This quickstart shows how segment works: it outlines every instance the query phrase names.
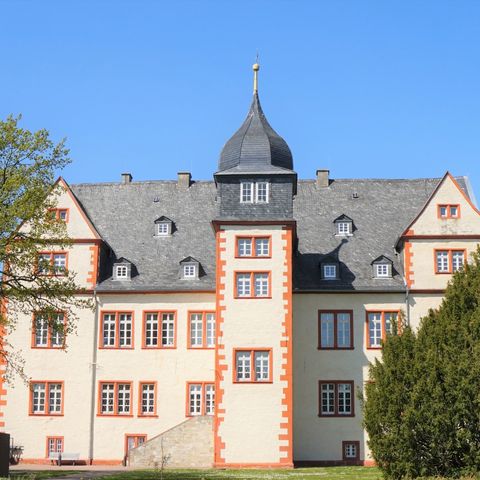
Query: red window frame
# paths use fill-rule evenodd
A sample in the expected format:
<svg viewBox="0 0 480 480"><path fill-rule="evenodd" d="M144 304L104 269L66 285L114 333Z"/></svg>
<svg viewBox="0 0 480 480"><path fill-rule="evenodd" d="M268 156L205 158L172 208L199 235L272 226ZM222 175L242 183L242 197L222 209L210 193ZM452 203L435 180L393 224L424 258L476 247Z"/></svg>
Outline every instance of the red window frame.
<svg viewBox="0 0 480 480"><path fill-rule="evenodd" d="M400 310L367 310L366 312L365 329L366 335L367 349L372 350L381 350L383 346L372 346L369 331L369 314L381 314L381 339L383 343L386 339L386 325L385 314L388 313L397 315L397 323L400 317Z"/></svg>
<svg viewBox="0 0 480 480"><path fill-rule="evenodd" d="M65 391L64 386L64 381L56 380L30 380L29 385L29 416L37 417L52 416L63 416L64 414ZM45 410L43 413L33 412L33 394L34 396L33 385L35 384L45 384L45 401L44 399ZM49 408L50 388L52 384L61 384L61 401L60 412L50 412Z"/></svg>
<svg viewBox="0 0 480 480"><path fill-rule="evenodd" d="M68 269L68 253L70 252L64 251L38 251L36 270L37 275L42 276L54 276L59 277L66 276ZM38 258L42 255L50 255L50 270L48 273L44 273L40 272L39 268L40 258ZM54 269L54 255L65 255L65 270L61 272L56 272Z"/></svg>
<svg viewBox="0 0 480 480"><path fill-rule="evenodd" d="M273 383L273 369L272 348L268 347L267 348L255 347L254 349L250 348L233 348L233 383L240 384L253 384L251 383L260 384ZM269 378L266 380L256 380L255 369L255 353L259 352L267 352L269 360ZM236 358L239 352L250 352L250 380L238 380L237 371L237 365Z"/></svg>
<svg viewBox="0 0 480 480"><path fill-rule="evenodd" d="M98 382L97 414L97 416L102 417L113 417L126 418L133 417L133 400L134 396L133 383L132 381L112 380L102 380ZM114 384L114 413L102 413L102 387L107 384ZM118 400L119 386L122 385L130 385L130 406L129 413L118 413Z"/></svg>
<svg viewBox="0 0 480 480"><path fill-rule="evenodd" d="M435 248L434 251L434 266L435 274L440 275L456 273L453 270L453 253L458 252L463 252L463 264L465 265L467 258L467 250L460 248ZM448 271L438 271L437 256L439 252L448 252L448 264L449 268Z"/></svg>
<svg viewBox="0 0 480 480"><path fill-rule="evenodd" d="M138 400L138 417L145 418L158 418L157 411L157 381L139 381ZM143 389L143 385L154 385L154 413L146 413L142 412Z"/></svg>
<svg viewBox="0 0 480 480"><path fill-rule="evenodd" d="M353 350L354 348L353 316L353 310L318 310L318 350ZM334 347L323 347L322 344L321 314L327 314L329 313L334 315ZM350 346L346 347L338 347L338 328L337 315L339 314L349 314L350 318Z"/></svg>
<svg viewBox="0 0 480 480"><path fill-rule="evenodd" d="M272 258L272 240L271 235L236 235L235 238L235 258L244 259L250 259L254 258L259 259L268 259ZM268 255L256 255L255 242L258 239L268 239ZM239 255L239 240L251 240L251 255Z"/></svg>
<svg viewBox="0 0 480 480"><path fill-rule="evenodd" d="M213 346L207 346L207 314L214 314L214 321L216 326L216 311L211 311L189 310L187 313L188 317L187 326L187 349L200 350L204 349L209 350L215 349L216 339L216 328L214 331L214 342ZM192 345L191 328L191 318L193 314L198 314L202 315L202 343L200 346Z"/></svg>
<svg viewBox="0 0 480 480"><path fill-rule="evenodd" d="M157 349L177 349L177 310L144 310L142 313L143 320L142 331L142 349L154 350ZM162 320L161 318L163 314L173 314L174 333L173 336L173 345L162 345ZM157 314L158 327L157 330L157 345L152 346L146 344L146 320L147 314Z"/></svg>
<svg viewBox="0 0 480 480"><path fill-rule="evenodd" d="M61 447L60 451L52 452L53 453L60 453L64 452L64 437L62 436L47 436L46 439L46 453L45 458L49 459L50 457L50 453L49 446L50 440L57 442L57 441L61 441Z"/></svg>
<svg viewBox="0 0 480 480"><path fill-rule="evenodd" d="M346 462L350 462L354 463L359 462L360 458L360 441L352 441L348 440L346 441L342 441L342 460ZM347 457L346 454L346 449L347 445L355 445L356 449L356 456L354 457Z"/></svg>
<svg viewBox="0 0 480 480"><path fill-rule="evenodd" d="M135 327L135 320L134 311L118 311L102 310L100 313L101 320L100 321L99 344L99 349L112 350L129 350L134 349ZM122 314L131 315L132 330L131 333L131 344L124 346L120 346L120 315ZM115 344L112 346L104 345L104 337L103 333L104 329L104 315L115 315Z"/></svg>
<svg viewBox="0 0 480 480"><path fill-rule="evenodd" d="M185 409L186 417L202 416L206 415L213 416L215 413L215 405L216 407L215 400L216 400L215 383L207 381L187 381L186 386L186 402ZM190 411L190 385L201 385L201 396L202 400L201 409L201 414L192 414ZM214 413L206 413L206 386L213 386L214 390Z"/></svg>
<svg viewBox="0 0 480 480"><path fill-rule="evenodd" d="M55 214L51 217L58 221L65 221L63 222L68 223L69 219L69 209L67 208L53 208L49 209L49 211L50 214ZM66 214L65 219L63 220L60 218L60 214L61 212L65 212Z"/></svg>
<svg viewBox="0 0 480 480"><path fill-rule="evenodd" d="M321 380L318 382L319 386L319 411L318 416L324 418L350 418L355 416L355 399L354 380ZM330 414L324 413L322 411L322 384L334 384L334 413ZM350 413L346 414L339 413L339 392L338 387L343 384L347 384L351 385L350 396L351 394L351 409Z"/></svg>
<svg viewBox="0 0 480 480"><path fill-rule="evenodd" d="M438 204L437 207L437 215L439 219L457 219L461 217L460 209L460 205L458 204ZM457 214L453 216L451 211L452 207L457 209ZM446 209L446 215L441 215L441 211L442 207Z"/></svg>
<svg viewBox="0 0 480 480"><path fill-rule="evenodd" d="M143 444L147 441L147 434L127 433L125 435L125 442L124 446L125 452L125 456L127 456L129 451L128 446L128 439L130 438L134 438L134 447L132 448L136 448L139 446ZM140 443L140 439L144 440L142 441L144 442Z"/></svg>
<svg viewBox="0 0 480 480"><path fill-rule="evenodd" d="M36 345L36 315L42 315L42 312L37 312L33 313L32 318L32 330L31 349L49 349L60 350L65 348L66 342L66 335L67 313L60 311L56 313L64 315L63 325L64 323L63 344L60 346L52 346L52 340L53 328L51 324L50 314L49 317L49 321L47 339L47 346L42 346Z"/></svg>
<svg viewBox="0 0 480 480"><path fill-rule="evenodd" d="M234 298L237 299L272 299L271 291L272 287L271 282L271 271L235 271L234 274L235 279L233 289L234 287ZM266 296L259 296L255 295L255 274L268 274L268 292ZM239 296L237 287L238 283L238 275L250 275L250 296Z"/></svg>

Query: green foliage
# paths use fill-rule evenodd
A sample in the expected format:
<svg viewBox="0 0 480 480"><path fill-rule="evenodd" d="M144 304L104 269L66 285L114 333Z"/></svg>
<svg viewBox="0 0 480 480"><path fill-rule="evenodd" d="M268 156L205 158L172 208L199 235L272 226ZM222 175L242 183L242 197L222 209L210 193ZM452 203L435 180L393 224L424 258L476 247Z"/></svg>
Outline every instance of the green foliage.
<svg viewBox="0 0 480 480"><path fill-rule="evenodd" d="M462 475L476 475L480 470L480 247L462 271L456 273L448 286L441 306L422 319L417 334L406 326L400 335L388 336L383 348L383 358L370 366L370 382L366 388L366 397L363 402L365 427L370 437L369 444L373 455L385 477L393 479L432 476L458 477Z"/></svg>
<svg viewBox="0 0 480 480"><path fill-rule="evenodd" d="M53 143L46 130L31 132L18 126L21 117L10 117L0 123L0 272L2 280L0 287L0 299L4 307L8 299L8 315L1 308L0 319L3 325L10 329L15 327L18 313L44 312L46 315L60 311L66 312L68 321L66 327L66 334L74 329L75 309L91 306L89 302L78 296L80 289L75 280L75 275L67 270L62 276L42 275L37 267L39 252L43 250L60 250L68 247L71 243L67 235L65 223L54 218L48 210L55 208L58 195L61 187L55 185L56 172L70 162L64 140L57 144ZM21 360L4 340L0 353L8 363L10 373L12 369L21 372Z"/></svg>

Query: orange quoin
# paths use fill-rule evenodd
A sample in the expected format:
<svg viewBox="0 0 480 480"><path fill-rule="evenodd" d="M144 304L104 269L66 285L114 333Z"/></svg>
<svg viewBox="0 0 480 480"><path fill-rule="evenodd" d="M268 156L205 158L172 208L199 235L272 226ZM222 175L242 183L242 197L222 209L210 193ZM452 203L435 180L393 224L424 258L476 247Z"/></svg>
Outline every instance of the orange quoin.
<svg viewBox="0 0 480 480"><path fill-rule="evenodd" d="M415 329L429 309L440 305L449 279L467 263L480 240L480 215L468 178L447 173L441 178L335 180L327 169L319 169L311 180L298 179L288 143L270 126L259 100L259 64L254 65L254 94L247 117L221 150L213 181L195 181L189 172L179 172L177 180L134 181L130 173L122 173L119 182L69 185L62 177L57 182L61 187L57 208L49 214L64 223L72 242L61 252L45 246L33 268L53 282L70 270L83 288L77 295L91 299L94 309L78 310L76 329L65 332L65 313L22 312L11 298L2 300L2 314L17 318L17 328L2 334L2 344L23 352L29 384L15 378L13 388L5 386L5 361L1 361L0 426L23 450L22 462L49 463L61 454L77 463L100 465L125 463L138 468L155 468L160 457L169 458L167 467L291 468L295 465L369 465L373 462L362 426L362 412L355 391L368 381L368 364L380 357L391 326L402 315Z"/></svg>

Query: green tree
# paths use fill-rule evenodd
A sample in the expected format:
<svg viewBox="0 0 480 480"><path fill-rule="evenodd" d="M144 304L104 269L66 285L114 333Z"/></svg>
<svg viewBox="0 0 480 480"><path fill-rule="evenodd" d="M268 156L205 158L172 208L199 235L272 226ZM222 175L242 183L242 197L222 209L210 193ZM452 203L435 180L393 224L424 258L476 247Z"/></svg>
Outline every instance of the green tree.
<svg viewBox="0 0 480 480"><path fill-rule="evenodd" d="M422 319L417 334L407 327L400 335L388 336L383 349L383 358L370 366L370 382L367 386L364 402L364 424L370 438L369 444L375 459L386 477L396 479L404 477L437 476L457 477L461 475L475 474L480 471L480 249L478 249L463 270L454 275L446 290L445 296L439 308L431 311Z"/></svg>
<svg viewBox="0 0 480 480"><path fill-rule="evenodd" d="M52 215L51 209L55 208L60 187L54 185L57 172L70 162L64 141L54 144L45 129L31 132L19 126L20 117L9 117L0 123L0 272L2 280L0 286L0 299L1 303L0 318L1 324L7 332L15 327L19 313L42 312L51 319L54 312L64 311L67 315L66 334L74 329L75 309L89 307L90 302L78 295L80 289L76 282L74 272L66 271L61 275L44 275L46 266L39 263L39 252L43 250L67 248L70 244L65 223ZM22 372L21 358L8 346L8 336L4 336L0 355L7 364L7 373L13 371ZM56 323L51 328L60 328Z"/></svg>

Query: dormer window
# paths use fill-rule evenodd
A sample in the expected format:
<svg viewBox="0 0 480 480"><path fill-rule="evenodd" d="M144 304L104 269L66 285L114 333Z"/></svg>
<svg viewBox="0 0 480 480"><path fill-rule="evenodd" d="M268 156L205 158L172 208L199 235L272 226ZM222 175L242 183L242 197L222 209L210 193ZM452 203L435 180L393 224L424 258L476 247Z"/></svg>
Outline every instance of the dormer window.
<svg viewBox="0 0 480 480"><path fill-rule="evenodd" d="M353 220L347 216L343 214L334 220L335 228L335 235L340 236L351 236L353 233Z"/></svg>
<svg viewBox="0 0 480 480"><path fill-rule="evenodd" d="M240 187L240 203L269 203L269 182L265 181L249 182L241 182Z"/></svg>
<svg viewBox="0 0 480 480"><path fill-rule="evenodd" d="M196 279L200 277L201 269L200 263L193 257L189 256L184 259L180 262L181 267L180 268L180 278L191 280Z"/></svg>
<svg viewBox="0 0 480 480"><path fill-rule="evenodd" d="M392 261L387 257L382 255L376 259L372 262L373 272L373 276L376 278L392 278Z"/></svg>
<svg viewBox="0 0 480 480"><path fill-rule="evenodd" d="M167 217L163 216L162 216L157 219L154 221L156 227L155 232L155 236L168 236L172 234L173 228L173 221Z"/></svg>
<svg viewBox="0 0 480 480"><path fill-rule="evenodd" d="M113 280L120 280L118 281L130 280L131 278L132 265L131 262L121 257L118 261L114 263L113 270Z"/></svg>

